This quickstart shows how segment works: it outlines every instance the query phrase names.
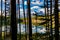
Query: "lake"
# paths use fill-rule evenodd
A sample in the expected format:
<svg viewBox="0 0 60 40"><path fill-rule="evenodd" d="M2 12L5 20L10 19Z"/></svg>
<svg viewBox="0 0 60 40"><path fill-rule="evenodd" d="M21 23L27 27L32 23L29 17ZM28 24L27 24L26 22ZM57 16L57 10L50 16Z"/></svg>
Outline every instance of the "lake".
<svg viewBox="0 0 60 40"><path fill-rule="evenodd" d="M41 33L41 34L46 33L46 28L42 26L37 26L37 29L35 25L32 25L32 33L36 33L37 32L37 33ZM25 33L25 29L27 30L26 32L28 33L30 33L28 32L29 30L28 26L26 25L27 27L25 28L25 24L20 24L20 26L19 26L19 24L17 24L17 34L19 34L20 33L20 29L21 29L21 34L24 34ZM5 31L7 30L7 32L10 32L10 26L8 25L7 28L5 26L2 26L2 31L4 32ZM1 32L1 27L0 27L0 32ZM21 27L21 28L20 27Z"/></svg>

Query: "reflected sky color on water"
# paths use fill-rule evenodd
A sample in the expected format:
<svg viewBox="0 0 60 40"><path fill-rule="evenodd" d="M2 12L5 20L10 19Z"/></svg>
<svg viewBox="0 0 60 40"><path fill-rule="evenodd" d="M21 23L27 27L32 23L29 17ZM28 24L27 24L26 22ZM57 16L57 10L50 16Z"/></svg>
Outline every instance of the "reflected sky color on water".
<svg viewBox="0 0 60 40"><path fill-rule="evenodd" d="M36 33L36 30L37 30L37 33L45 33L46 32L46 29L44 27L41 26L37 26L37 29L36 29L36 26L34 25L32 26L32 33ZM25 25L24 24L21 24L21 33L25 33ZM18 33L20 32L19 30L20 30L19 26L18 26L18 28L17 28L18 30L17 31L18 31ZM28 28L26 28L26 30L28 30ZM18 24L19 25L19 24Z"/></svg>
<svg viewBox="0 0 60 40"><path fill-rule="evenodd" d="M37 30L35 25L34 24L32 27L32 33L36 33L36 29L37 31L37 33L43 33L41 34L46 33L46 29L45 28L41 26L37 26ZM25 33L25 24L21 24L21 26L19 26L19 24L17 24L17 32L19 35L20 31L20 27L21 27L21 33ZM8 33L10 30L10 26L7 26L7 30L4 25L2 28L2 31L6 31L6 29ZM29 29L28 31L28 27L26 29L28 34Z"/></svg>

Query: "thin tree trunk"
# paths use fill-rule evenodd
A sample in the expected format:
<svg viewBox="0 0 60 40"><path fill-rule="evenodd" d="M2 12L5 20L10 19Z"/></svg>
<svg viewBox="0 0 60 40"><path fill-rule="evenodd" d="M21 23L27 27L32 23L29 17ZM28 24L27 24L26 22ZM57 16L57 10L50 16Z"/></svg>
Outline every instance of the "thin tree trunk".
<svg viewBox="0 0 60 40"><path fill-rule="evenodd" d="M58 0L55 0L55 11L54 9L55 16L55 40L59 40L59 21L58 10Z"/></svg>
<svg viewBox="0 0 60 40"><path fill-rule="evenodd" d="M30 6L30 0L26 1L28 2L28 10L29 22L29 40L32 40L32 26L31 21L32 23L31 19L31 15Z"/></svg>
<svg viewBox="0 0 60 40"><path fill-rule="evenodd" d="M16 0L11 0L11 30L12 40L17 40L17 26L16 15Z"/></svg>

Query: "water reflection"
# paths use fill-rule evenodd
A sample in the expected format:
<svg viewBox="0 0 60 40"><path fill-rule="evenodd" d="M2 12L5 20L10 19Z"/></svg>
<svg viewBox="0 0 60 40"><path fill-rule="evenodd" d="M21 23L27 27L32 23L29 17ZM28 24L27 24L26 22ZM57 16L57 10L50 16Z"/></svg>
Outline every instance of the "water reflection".
<svg viewBox="0 0 60 40"><path fill-rule="evenodd" d="M37 33L46 33L46 29L43 26L37 26L37 29L36 29L36 26L35 25L32 25L32 33L36 33L36 30L37 30ZM21 26L19 26L19 24L17 24L17 32L19 34L20 33L20 29L21 29L21 33L25 33L25 24L21 24ZM7 26L7 29L5 28L5 26L2 27L2 31L6 31L7 30L7 32L10 32L10 26ZM28 26L26 29L28 31ZM20 28L20 27L22 27ZM0 30L1 30L1 29Z"/></svg>

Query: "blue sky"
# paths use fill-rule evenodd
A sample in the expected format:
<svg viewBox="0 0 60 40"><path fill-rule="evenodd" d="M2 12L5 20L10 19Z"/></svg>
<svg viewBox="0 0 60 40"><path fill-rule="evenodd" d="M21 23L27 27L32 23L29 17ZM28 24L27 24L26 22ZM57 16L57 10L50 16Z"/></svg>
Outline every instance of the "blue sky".
<svg viewBox="0 0 60 40"><path fill-rule="evenodd" d="M45 11L43 10L45 9L40 6L44 6L44 0L30 0L30 4L31 14L33 14L33 13L42 11L44 14ZM20 0L20 13L22 17L23 15L23 5L21 4L23 4L22 1L23 0ZM27 0L24 0L24 3L25 13L27 13ZM2 0L3 2L2 1L3 7L2 9L4 10L4 5L5 7L4 2L6 1ZM0 1L0 11L1 9L1 0ZM8 0L8 4L9 2L11 0ZM17 3L17 2L16 1L16 3ZM18 10L17 11L18 13Z"/></svg>
<svg viewBox="0 0 60 40"><path fill-rule="evenodd" d="M31 2L30 6L31 4L31 10L34 12L35 9L35 11L41 9L41 8L39 7L44 5L43 1L45 0L30 0ZM21 7L20 11L22 14L23 8L22 3L23 5L22 0L20 0L20 9ZM24 5L26 11L27 9L27 0L24 0ZM5 7L4 2L6 1L2 0L3 8L4 11L4 5ZM1 8L1 0L0 1L0 10ZM8 1L9 1L10 0L8 0ZM34 10L32 10L32 9L33 9Z"/></svg>
<svg viewBox="0 0 60 40"><path fill-rule="evenodd" d="M35 13L35 11L38 12L43 11L44 13L44 8L39 7L41 6L44 6L44 0L30 0L30 4L31 14ZM22 0L20 0L20 9L21 7L20 12L22 16L23 14L23 8L22 3L23 5ZM27 8L27 0L24 0L24 4L25 12L26 14Z"/></svg>

